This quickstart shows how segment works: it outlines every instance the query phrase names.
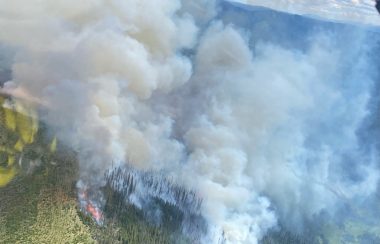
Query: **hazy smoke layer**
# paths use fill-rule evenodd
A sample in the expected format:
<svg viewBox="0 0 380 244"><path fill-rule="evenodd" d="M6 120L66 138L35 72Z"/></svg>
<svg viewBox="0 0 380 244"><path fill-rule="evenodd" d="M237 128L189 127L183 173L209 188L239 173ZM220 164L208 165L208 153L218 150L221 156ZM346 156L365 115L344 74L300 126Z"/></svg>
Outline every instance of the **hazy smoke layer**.
<svg viewBox="0 0 380 244"><path fill-rule="evenodd" d="M362 122L370 112L367 107L373 82L367 53L371 50L364 32L350 32L343 44L332 32L316 31L304 47L296 49L265 41L250 41L261 32L250 33L218 20L214 1L138 0L59 0L0 1L0 41L15 49L12 81L48 103L50 111L43 119L58 132L59 139L74 148L79 154L82 181L101 186L103 173L114 164L128 162L138 169L164 172L180 184L196 189L204 200L202 211L212 230L204 243L215 242L223 230L229 243L255 243L280 220L296 230L302 227L302 221L310 220L324 210L333 214L339 204L371 195L376 189L378 178L376 155L370 146L363 149L356 133Z"/></svg>
<svg viewBox="0 0 380 244"><path fill-rule="evenodd" d="M348 22L364 23L378 26L380 23L377 12L374 6L375 4L375 0L316 0L312 1L302 0L278 0L274 1L258 0L230 0L230 1L259 6L264 6L283 11L300 14L318 16L321 18L328 19L333 21Z"/></svg>

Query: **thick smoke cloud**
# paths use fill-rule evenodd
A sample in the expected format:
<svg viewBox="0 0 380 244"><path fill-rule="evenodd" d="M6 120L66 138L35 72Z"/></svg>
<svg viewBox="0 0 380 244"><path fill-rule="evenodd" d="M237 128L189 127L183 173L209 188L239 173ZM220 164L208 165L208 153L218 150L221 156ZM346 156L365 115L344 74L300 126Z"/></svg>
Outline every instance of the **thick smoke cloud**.
<svg viewBox="0 0 380 244"><path fill-rule="evenodd" d="M334 33L316 31L305 48L295 49L262 40L251 42L259 33L241 29L218 19L216 2L163 0L153 3L149 0L75 1L15 1L0 1L1 26L0 41L11 46L15 53L11 81L45 102L49 110L42 119L57 133L58 138L78 152L82 181L95 186L102 185L104 172L114 165L128 162L137 169L163 172L179 184L195 189L204 200L202 212L210 224L210 235L205 238L205 242L216 242L223 231L228 243L255 243L271 228L283 222L295 231L301 229L303 221L311 220L322 211L329 211L332 215L341 203L354 202L375 192L378 179L376 152L370 147L363 148L356 133L370 112L367 107L374 81L368 70L370 66L366 51L371 49L364 32L350 32L345 43L339 42Z"/></svg>

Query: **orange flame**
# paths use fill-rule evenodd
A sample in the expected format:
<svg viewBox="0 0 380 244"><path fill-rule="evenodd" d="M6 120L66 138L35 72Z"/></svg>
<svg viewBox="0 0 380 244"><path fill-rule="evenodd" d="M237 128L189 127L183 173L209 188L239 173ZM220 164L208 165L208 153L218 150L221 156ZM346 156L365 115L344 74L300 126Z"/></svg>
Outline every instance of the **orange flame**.
<svg viewBox="0 0 380 244"><path fill-rule="evenodd" d="M87 203L86 209L93 217L97 222L100 222L102 218L102 214L98 208L94 206L90 203Z"/></svg>

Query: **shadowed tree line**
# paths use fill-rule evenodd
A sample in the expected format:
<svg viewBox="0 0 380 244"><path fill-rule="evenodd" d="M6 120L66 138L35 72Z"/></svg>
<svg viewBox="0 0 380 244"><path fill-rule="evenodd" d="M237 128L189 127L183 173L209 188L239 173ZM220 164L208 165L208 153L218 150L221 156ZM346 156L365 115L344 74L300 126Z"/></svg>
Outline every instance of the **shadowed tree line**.
<svg viewBox="0 0 380 244"><path fill-rule="evenodd" d="M161 173L145 172L138 171L128 166L124 167L119 167L107 172L105 177L107 184L103 190L106 198L105 211L107 215L112 219L119 215L119 220L127 225L131 221L137 221L144 219L153 226L158 227L171 234L171 239L177 243L179 236L184 235L183 242L199 243L202 237L207 231L207 223L200 213L202 199L197 196L196 192L177 185L166 179Z"/></svg>

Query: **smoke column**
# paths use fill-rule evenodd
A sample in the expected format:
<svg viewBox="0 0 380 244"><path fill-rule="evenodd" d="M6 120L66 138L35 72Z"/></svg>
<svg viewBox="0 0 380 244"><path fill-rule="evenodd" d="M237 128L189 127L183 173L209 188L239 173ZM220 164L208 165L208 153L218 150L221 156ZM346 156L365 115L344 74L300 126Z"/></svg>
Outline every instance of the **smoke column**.
<svg viewBox="0 0 380 244"><path fill-rule="evenodd" d="M6 85L17 85L49 104L49 112L42 118L57 134L59 140L78 151L81 180L92 186L102 186L104 172L114 165L129 162L135 169L164 172L178 184L195 189L204 200L202 211L210 227L210 234L203 239L205 243L216 242L223 231L228 243L257 243L267 231L281 223L295 231L301 231L304 222L310 221L321 212L326 211L333 216L341 205L369 197L376 192L379 174L376 147L368 143L364 147L358 132L372 113L369 107L375 82L369 55L375 42L369 42L366 31L342 31L343 36L330 31L316 31L303 41L302 47L294 48L295 43L279 43L257 37L262 34L228 22L237 16L223 15L223 8L213 1L145 0L58 0L0 1L0 42L13 51L12 78Z"/></svg>

